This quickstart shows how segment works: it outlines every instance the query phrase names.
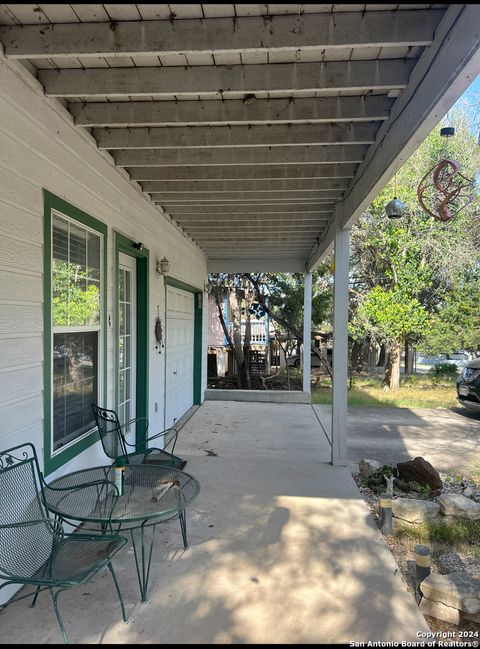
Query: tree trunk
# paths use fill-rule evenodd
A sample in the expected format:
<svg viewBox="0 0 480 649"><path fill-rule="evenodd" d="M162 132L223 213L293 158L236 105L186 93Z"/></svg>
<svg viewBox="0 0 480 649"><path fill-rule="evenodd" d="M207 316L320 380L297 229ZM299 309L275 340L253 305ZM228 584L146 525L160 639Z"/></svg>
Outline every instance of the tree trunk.
<svg viewBox="0 0 480 649"><path fill-rule="evenodd" d="M412 374L414 370L413 365L413 348L410 343L408 339L405 342L405 356L404 367L405 375Z"/></svg>
<svg viewBox="0 0 480 649"><path fill-rule="evenodd" d="M251 389L251 375L250 371L251 365L251 349L250 345L251 335L251 322L249 308L251 305L251 300L246 299L245 318L245 332L243 346L243 350L244 365L243 369L244 373L244 380L246 389ZM241 298L237 296L239 310L240 322L241 324L241 315L242 311L241 306Z"/></svg>
<svg viewBox="0 0 480 649"><path fill-rule="evenodd" d="M254 289L257 301L261 304L263 309L267 312L270 318L285 328L285 330L291 334L296 338L297 354L300 355L301 351L301 346L303 342L303 333L295 327L290 324L285 318L273 313L266 302L265 298L262 294L259 283L249 274L245 272L244 277L250 282ZM319 349L314 346L314 344L310 343L311 351L317 355L321 363L330 377L332 379L332 368L328 360L324 358Z"/></svg>
<svg viewBox="0 0 480 649"><path fill-rule="evenodd" d="M386 361L386 354L385 345L382 344L380 347L379 357L377 363L377 367L385 365Z"/></svg>
<svg viewBox="0 0 480 649"><path fill-rule="evenodd" d="M245 373L242 369L245 365L245 361L240 344L240 350L231 335L226 325L223 312L223 296L215 293L215 300L221 325L228 343L234 359L237 365L237 381L239 389L243 389L247 388Z"/></svg>
<svg viewBox="0 0 480 649"><path fill-rule="evenodd" d="M383 381L385 388L394 391L399 390L400 386L400 356L401 346L399 341L391 344L389 350L385 372Z"/></svg>

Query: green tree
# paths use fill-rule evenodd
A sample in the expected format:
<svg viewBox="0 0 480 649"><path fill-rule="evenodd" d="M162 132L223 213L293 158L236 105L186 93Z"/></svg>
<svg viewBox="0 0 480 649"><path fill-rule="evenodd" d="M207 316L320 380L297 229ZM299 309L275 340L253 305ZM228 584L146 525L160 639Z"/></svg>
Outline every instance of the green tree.
<svg viewBox="0 0 480 649"><path fill-rule="evenodd" d="M249 308L253 301L253 293L249 284L242 275L236 274L219 273L209 275L210 290L214 297L220 322L229 346L235 360L237 369L237 382L240 389L251 389L250 364L250 350L251 324ZM225 296L227 299L228 317L232 328L227 327L224 315L224 302ZM245 334L242 342L242 319L245 323Z"/></svg>
<svg viewBox="0 0 480 649"><path fill-rule="evenodd" d="M218 316L229 346L236 361L238 370L237 378L239 387L250 388L249 361L250 353L249 336L245 335L244 341L241 340L241 321L243 312L247 329L250 324L249 307L254 300L260 303L284 338L301 343L303 339L303 321L304 275L300 273L245 273L241 274L209 274L210 289L215 298ZM312 284L312 324L314 329L319 330L329 326L332 303L331 283L332 279L329 263L325 262L313 273ZM231 329L226 325L223 312L224 297L228 296ZM312 345L312 350L324 361L317 348ZM331 368L325 363L327 371L331 373Z"/></svg>
<svg viewBox="0 0 480 649"><path fill-rule="evenodd" d="M282 274L267 274L263 273L253 274L245 273L244 277L249 281L255 292L256 299L264 308L274 322L278 325L284 336L292 338L300 343L304 342L303 335L304 274L300 273ZM312 327L314 331L324 330L331 330L332 298L332 275L329 261L325 261L314 272L312 278ZM329 364L316 347L310 342L311 350L317 355L327 371L331 376L331 368Z"/></svg>
<svg viewBox="0 0 480 649"><path fill-rule="evenodd" d="M396 287L388 289L377 286L368 292L360 303L349 328L353 338L367 337L372 341L385 345L388 351L389 361L386 368L385 383L391 389L399 389L399 374L398 370L400 361L401 341L407 336L420 336L425 330L429 322L429 314L416 298L405 294Z"/></svg>
<svg viewBox="0 0 480 649"><path fill-rule="evenodd" d="M480 349L480 277L463 276L447 291L444 299L432 316L431 325L424 334L421 346L428 353L439 353L457 350L464 350L477 354Z"/></svg>
<svg viewBox="0 0 480 649"><path fill-rule="evenodd" d="M399 360L401 346L405 340L420 340L438 323L448 324L439 316L446 305L461 302L461 295L452 296L466 282L466 278L480 269L480 231L476 211L479 205L477 188L475 201L447 222L437 221L427 215L419 205L416 190L421 179L434 164L445 157L453 158L462 164L462 173L474 178L480 167L480 157L470 118L462 112L451 116L456 128L456 136L448 142L439 135L439 129L434 130L399 171L396 178L387 185L352 229L351 302L351 334L357 340L384 342L388 352L384 378L388 388L395 389L399 386ZM400 219L388 219L385 215L385 205L395 194L406 206L405 216ZM425 317L428 313L434 320Z"/></svg>

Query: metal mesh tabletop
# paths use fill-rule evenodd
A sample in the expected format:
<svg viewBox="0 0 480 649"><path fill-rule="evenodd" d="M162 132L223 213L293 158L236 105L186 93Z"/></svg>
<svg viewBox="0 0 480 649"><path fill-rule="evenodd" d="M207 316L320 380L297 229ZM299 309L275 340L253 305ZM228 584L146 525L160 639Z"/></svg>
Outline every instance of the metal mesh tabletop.
<svg viewBox="0 0 480 649"><path fill-rule="evenodd" d="M65 475L51 482L45 490L49 509L62 518L81 521L90 521L100 523L107 522L125 525L151 519L164 519L174 516L185 509L200 492L200 484L194 477L180 470L152 465L141 464L126 466L125 471L123 495L118 496L114 486L114 466L105 466L86 469Z"/></svg>

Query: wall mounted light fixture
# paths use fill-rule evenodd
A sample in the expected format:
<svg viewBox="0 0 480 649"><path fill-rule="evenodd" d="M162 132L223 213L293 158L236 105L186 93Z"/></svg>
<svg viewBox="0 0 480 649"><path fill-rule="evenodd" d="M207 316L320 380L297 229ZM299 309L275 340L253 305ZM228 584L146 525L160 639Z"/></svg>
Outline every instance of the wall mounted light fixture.
<svg viewBox="0 0 480 649"><path fill-rule="evenodd" d="M133 247L140 251L144 249L144 244L142 242L138 242L133 244Z"/></svg>
<svg viewBox="0 0 480 649"><path fill-rule="evenodd" d="M170 264L169 260L165 257L164 256L161 260L157 260L156 272L158 277L168 274L168 273L170 269Z"/></svg>

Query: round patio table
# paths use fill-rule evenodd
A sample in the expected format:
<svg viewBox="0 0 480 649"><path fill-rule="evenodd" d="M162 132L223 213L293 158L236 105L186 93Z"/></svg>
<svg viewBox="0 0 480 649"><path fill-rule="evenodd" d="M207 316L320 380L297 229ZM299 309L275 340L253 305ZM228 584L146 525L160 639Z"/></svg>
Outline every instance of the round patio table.
<svg viewBox="0 0 480 649"><path fill-rule="evenodd" d="M123 494L119 495L115 485L114 466L109 465L85 469L64 475L52 481L45 489L48 509L63 520L99 524L102 531L129 531L131 536L142 601L146 601L155 530L157 524L178 516L180 521L184 549L188 548L185 510L193 501L200 491L200 484L193 476L180 470L152 464L139 464L125 466ZM140 530L140 547L137 547L134 530ZM146 528L151 528L150 541L148 546L146 540Z"/></svg>

